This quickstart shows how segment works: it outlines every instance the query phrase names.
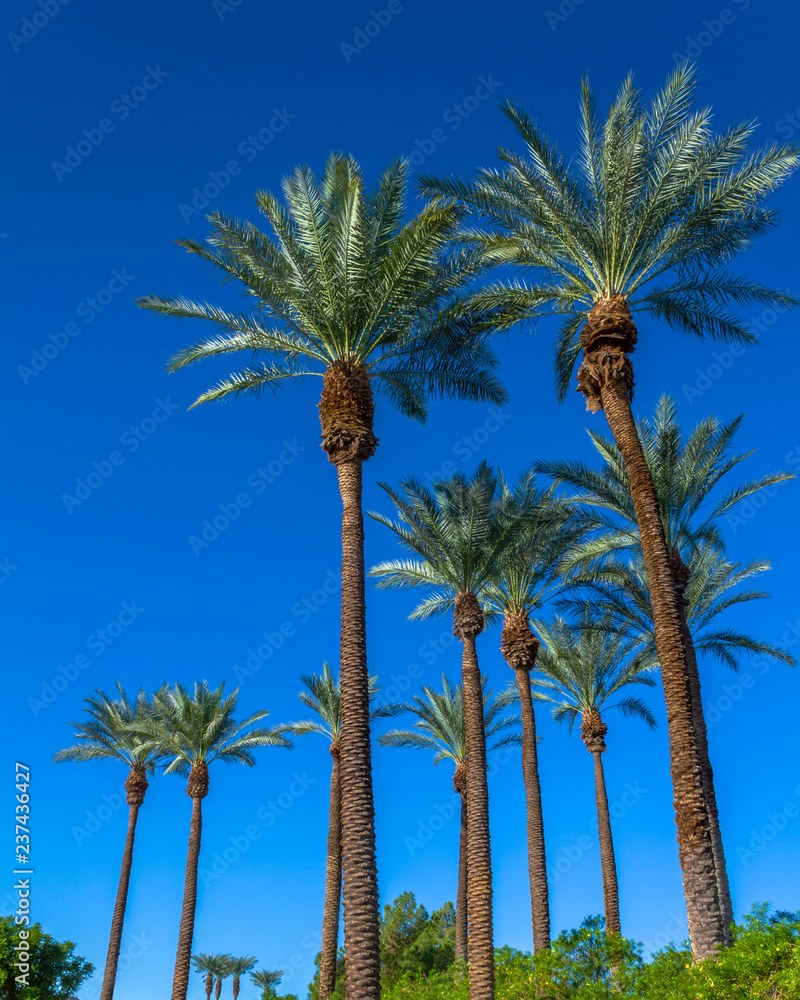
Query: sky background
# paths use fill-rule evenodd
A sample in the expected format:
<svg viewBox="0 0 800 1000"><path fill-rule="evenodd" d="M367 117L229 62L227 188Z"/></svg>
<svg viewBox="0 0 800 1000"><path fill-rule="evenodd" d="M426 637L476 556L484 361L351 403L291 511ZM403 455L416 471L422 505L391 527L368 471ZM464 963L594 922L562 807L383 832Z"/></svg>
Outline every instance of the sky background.
<svg viewBox="0 0 800 1000"><path fill-rule="evenodd" d="M123 766L51 763L94 688L156 689L163 681L236 685L235 669L263 642L259 667L241 682L240 713L269 708L274 723L302 717L299 675L337 663L340 506L334 471L319 448L318 387L312 382L283 395L186 411L193 398L229 369L225 361L167 376L165 359L206 331L137 310L133 298L158 292L232 303L234 295L172 241L205 234L207 207L255 220L254 190L271 189L300 162L320 170L332 148L354 155L370 180L394 157L419 151L424 172L467 173L515 138L497 105L508 96L530 111L569 155L575 150L580 75L587 71L604 109L630 69L646 93L660 85L678 57L697 57L700 101L713 104L720 128L745 116L759 120L759 142L798 138L797 5L760 0L581 3L464 3L402 0L377 34L369 24L384 1L266 6L255 0L105 4L90 0L12 0L3 11L4 201L0 238L7 347L0 375L7 413L1 589L8 692L1 737L10 806L15 759L32 768L33 917L98 967L80 997L98 997L128 813L119 795ZM220 871L201 879L193 950L257 955L262 967L288 969L283 988L305 995L321 930L330 760L323 740L307 736L291 751L265 749L255 769L212 767L200 868ZM797 674L782 666L743 662L739 677L712 662L700 665L736 914L764 899L783 909L800 908ZM381 445L365 469L365 506L382 504L376 482L435 476L448 460L469 473L485 458L513 477L535 458L593 458L582 398L558 405L551 387L551 327L543 322L535 334L514 332L496 345L511 403L501 414L482 404L435 403L424 429L380 405L375 422ZM737 445L756 450L740 471L750 477L800 464L792 316L753 311L744 317L763 330L762 343L735 358L714 344L689 342L642 320L635 362L637 414L650 415L661 392L675 395L685 430L712 413L726 419L746 414ZM623 931L652 948L687 934L670 791L663 696L646 692L660 728L609 717L607 777L618 857ZM422 754L383 749L374 754L380 888L384 903L410 889L431 910L454 898L458 836L449 771ZM131 1000L170 984L181 905L190 805L180 778L157 776L141 811L116 997ZM540 754L554 933L603 910L591 762L582 744L539 711ZM800 636L797 590L797 483L784 484L724 528L733 559L771 558L770 600L740 609L734 624L796 650ZM460 657L448 622L408 623L416 595L368 590L369 663L384 690L405 694L460 674ZM497 944L531 947L522 778L518 753L496 763L490 782ZM796 293L800 185L795 177L772 199L785 221L739 264L747 274ZM512 680L492 630L478 640L482 666L498 689ZM248 503L208 546L190 540L244 492ZM397 553L390 532L373 523L366 538L367 565ZM2 913L13 909L10 829ZM198 975L189 995L203 996Z"/></svg>

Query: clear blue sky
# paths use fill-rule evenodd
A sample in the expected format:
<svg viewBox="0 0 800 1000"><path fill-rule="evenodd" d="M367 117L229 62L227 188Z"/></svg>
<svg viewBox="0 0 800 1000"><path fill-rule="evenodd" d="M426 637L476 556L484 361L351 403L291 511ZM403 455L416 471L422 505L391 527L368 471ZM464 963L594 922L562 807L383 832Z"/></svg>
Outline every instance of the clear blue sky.
<svg viewBox="0 0 800 1000"><path fill-rule="evenodd" d="M126 773L119 767L51 764L93 687L154 688L166 680L235 684L235 670L268 635L286 633L241 686L241 713L268 707L275 722L301 717L299 676L338 658L339 504L335 475L320 449L314 384L278 397L186 411L197 394L228 368L223 363L166 376L164 360L203 331L141 312L131 302L144 293L177 293L226 302L232 295L171 241L205 234L202 197L215 209L254 219L253 195L304 161L319 170L334 147L354 155L371 178L394 156L419 151L426 172L463 172L492 161L494 145L514 140L497 104L510 96L538 118L569 153L574 149L579 77L587 71L604 107L629 69L649 92L682 54L698 57L701 102L713 103L720 127L740 117L758 118L761 141L800 135L796 4L774 1L563 3L469 5L400 0L372 26L385 1L292 5L177 0L118 5L86 0L14 0L4 8L2 75L6 143L0 249L5 285L5 467L2 605L9 694L2 737L11 800L12 762L20 758L33 769L34 917L96 964L99 973L80 996L98 996L126 823L126 808L111 808ZM285 985L302 994L310 977L322 910L329 759L323 742L308 737L292 751L264 750L255 769L213 767L205 814L201 868L236 842L248 848L199 894L194 949L256 954L265 968L301 966ZM762 899L786 909L800 906L797 725L798 675L776 665L763 672L744 662L740 678L714 664L702 664L721 814L737 913ZM535 336L515 334L497 344L511 404L498 418L481 404L437 403L424 429L381 407L376 418L380 447L366 469L366 506L381 502L375 481L436 473L448 459L469 472L484 457L514 476L535 457L592 457L579 396L558 407L551 388L551 329L543 324ZM636 412L648 414L663 391L676 395L686 429L709 414L747 416L739 440L752 476L800 462L793 336L797 315L746 317L763 328L763 345L719 363L714 345L684 341L643 321L636 356ZM650 944L686 934L674 830L662 696L648 696L662 724L657 732L611 718L606 778L615 809L623 929ZM420 754L375 752L378 861L384 902L410 888L431 909L455 895L458 821L432 819L451 804L450 774ZM117 997L137 1000L146 984L168 989L177 936L190 808L180 778L154 779L141 812ZM555 932L603 909L590 760L581 743L541 715L541 762L549 863L566 869L552 887ZM734 558L772 558L771 601L743 609L736 621L762 638L799 648L797 484L789 482L727 533ZM369 591L369 663L385 688L458 677L460 656L447 623L408 624L413 596ZM513 757L490 778L498 944L531 945L520 758ZM751 275L796 292L800 182L795 178L774 198L786 221L739 265ZM190 540L243 492L248 504L210 546L200 548ZM480 639L482 664L498 688L511 680L492 631ZM395 552L389 532L372 525L366 539L368 564ZM762 850L746 855L753 833L772 822ZM55 678L72 676L52 701L42 698ZM421 848L408 840L441 825Z"/></svg>

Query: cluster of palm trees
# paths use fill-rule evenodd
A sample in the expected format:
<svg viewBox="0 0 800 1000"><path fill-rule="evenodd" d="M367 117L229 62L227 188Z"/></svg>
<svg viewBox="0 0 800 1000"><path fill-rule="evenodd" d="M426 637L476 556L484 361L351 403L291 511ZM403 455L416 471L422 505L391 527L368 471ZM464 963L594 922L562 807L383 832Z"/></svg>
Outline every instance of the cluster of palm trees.
<svg viewBox="0 0 800 1000"><path fill-rule="evenodd" d="M159 314L210 322L213 334L173 356L171 371L228 352L249 351L253 362L202 394L197 403L260 392L316 375L323 379L319 407L323 449L336 469L342 503L341 716L334 757L339 785L347 997L377 1000L381 992L365 609L363 466L378 447L372 421L378 392L407 416L423 421L431 395L505 403L491 337L517 324L557 315L556 384L563 399L579 356L578 387L590 412L605 412L614 442L597 441L607 461L596 482L582 467L561 463L546 472L578 488L577 505L526 474L512 487L488 466L427 488L411 477L387 492L396 505L397 520L379 517L415 557L373 569L381 586L423 585L431 591L418 616L451 611L461 645L466 750L468 954L471 999L493 997L492 902L484 710L476 641L488 621L503 617L500 651L515 672L522 719L522 754L528 810L532 920L536 948L548 946L549 924L530 674L541 641L558 662L561 715L570 719L581 713L583 738L595 758L600 806L604 733L598 697L584 689L581 664L604 659L616 634L630 656L657 659L666 705L677 831L693 956L703 959L728 943L730 913L695 662L697 648L731 658L754 642L709 622L737 600L725 591L762 567L729 565L715 520L701 517L695 491L726 471L724 458L676 486L658 465L658 424L635 424L632 409L636 313L693 337L752 342L757 338L735 312L742 305L793 306L795 298L727 271L728 262L777 221L764 199L800 164L799 150L784 144L752 149L752 122L713 132L710 109L693 110L694 71L681 64L648 104L626 79L603 122L588 84L581 85L580 152L574 170L529 114L508 103L503 109L525 148L521 154L501 148L498 169L481 168L473 179L421 177L427 203L404 223L407 163L393 162L370 191L352 158L332 154L320 181L304 166L283 181L284 204L265 190L255 197L273 232L214 212L208 240L179 240L188 251L240 285L253 308L236 311L178 297L145 296L138 304ZM588 617L539 629L530 614L566 580L572 589L559 599L588 604ZM188 769L199 840L200 804L208 781L204 759L175 755L167 769ZM181 941L173 1000L185 997L191 946L190 920ZM129 799L138 810L147 766L135 764ZM484 276L501 266L517 275L490 281ZM614 688L616 674L599 669L601 686ZM724 450L725 429L715 424L716 444ZM732 491L717 513L743 498ZM195 904L187 865L187 908Z"/></svg>
<svg viewBox="0 0 800 1000"><path fill-rule="evenodd" d="M267 1000L276 997L275 988L280 983L284 973L280 970L266 970L252 971L257 961L254 956L244 956L236 957L229 954L212 954L200 953L191 957L195 970L205 977L205 985L206 999L210 1000L213 991L216 1000L221 997L223 980L232 976L232 991L234 1000L238 997L240 990L240 977L250 972L251 981L262 990L262 999Z"/></svg>

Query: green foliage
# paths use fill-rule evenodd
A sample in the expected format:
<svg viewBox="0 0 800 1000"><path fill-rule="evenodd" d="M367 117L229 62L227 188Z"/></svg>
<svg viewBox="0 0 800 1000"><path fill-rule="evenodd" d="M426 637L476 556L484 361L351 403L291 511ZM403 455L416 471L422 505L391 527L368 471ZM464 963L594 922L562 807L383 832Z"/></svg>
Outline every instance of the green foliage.
<svg viewBox="0 0 800 1000"><path fill-rule="evenodd" d="M18 953L14 948L19 942L19 927L15 925L14 917L1 917L0 922L0 999L5 1000L65 1000L77 992L94 971L93 965L74 953L74 943L70 941L60 942L43 931L40 924L34 924L28 930L29 957L28 964L27 985L16 980L24 970L14 965Z"/></svg>
<svg viewBox="0 0 800 1000"><path fill-rule="evenodd" d="M390 987L405 975L423 975L447 969L454 962L455 914L453 904L449 902L430 915L424 906L416 903L414 892L405 892L392 903L384 907L380 932L381 974L384 985Z"/></svg>
<svg viewBox="0 0 800 1000"><path fill-rule="evenodd" d="M535 956L506 947L496 951L496 1000L532 1000L538 987L544 1000L763 1000L795 1000L800 993L800 913L778 913L771 915L767 905L756 905L735 930L733 946L718 957L692 966L690 951L672 945L657 954L649 964L642 961L641 946L618 936L607 937L602 917L588 917L578 929L561 933L548 950ZM468 1000L467 979L455 979L450 968L424 977L407 973L393 983L384 983L383 1000Z"/></svg>

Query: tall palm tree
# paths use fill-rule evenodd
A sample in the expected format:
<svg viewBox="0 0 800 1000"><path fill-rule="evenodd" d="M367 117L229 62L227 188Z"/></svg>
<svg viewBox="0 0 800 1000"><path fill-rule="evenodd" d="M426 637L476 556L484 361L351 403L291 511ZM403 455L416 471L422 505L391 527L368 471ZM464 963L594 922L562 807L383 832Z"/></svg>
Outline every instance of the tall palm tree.
<svg viewBox="0 0 800 1000"><path fill-rule="evenodd" d="M379 443L373 432L374 390L379 389L406 415L424 421L429 394L502 403L506 395L493 373L496 360L485 344L486 314L463 308L461 292L481 269L480 255L472 251L450 252L449 245L460 224L460 212L452 205L427 206L406 224L402 223L408 163L396 160L383 172L374 191L366 191L360 167L350 158L332 154L320 183L305 166L283 181L286 208L270 193L260 190L255 197L275 236L215 212L209 216L213 231L208 241L179 240L180 245L241 285L253 306L250 312L235 312L181 298L143 297L138 304L163 315L206 320L220 332L174 356L169 366L173 371L202 359L242 351L267 359L244 368L201 395L197 403L270 389L313 374L323 377L319 406L323 449L336 468L342 503L342 576L341 665L343 719L341 760L345 936L349 992L377 1000L380 990L378 902L370 748L363 547L362 467Z"/></svg>
<svg viewBox="0 0 800 1000"><path fill-rule="evenodd" d="M129 807L128 828L110 934L106 963L101 991L101 1000L112 1000L114 991L128 894L138 813L148 787L147 772L152 773L160 755L157 748L147 745L145 739L132 730L130 726L142 724L151 714L150 698L141 689L133 702L117 681L118 699L112 699L101 691L85 699L90 721L71 724L76 731L77 743L56 753L54 761L91 761L109 759L120 761L130 769L125 783L127 803Z"/></svg>
<svg viewBox="0 0 800 1000"><path fill-rule="evenodd" d="M254 984L262 989L262 994L263 1000L269 1000L277 995L274 988L281 982L284 972L282 971L275 971L262 970L249 973Z"/></svg>
<svg viewBox="0 0 800 1000"><path fill-rule="evenodd" d="M530 116L508 102L503 109L525 145L526 156L500 149L501 170L482 169L474 181L422 179L424 190L468 205L493 225L490 230L471 233L472 243L484 248L487 262L524 268L525 281L489 286L475 304L505 313L504 326L550 314L562 316L556 356L556 385L563 400L578 354L583 354L577 382L591 412L604 411L627 471L650 584L668 719L676 824L694 960L713 954L727 939L718 894L709 821L695 749L695 736L679 611L653 482L636 430L631 408L634 380L631 359L638 334L632 315L638 311L683 333L728 341L756 342L756 336L727 307L751 303L784 307L797 304L797 299L726 271L726 263L776 222L776 212L763 206L764 199L800 164L797 148L776 144L754 151L749 147L755 124L747 121L714 135L709 108L693 112L694 80L691 66L677 65L662 91L645 107L631 76L623 83L604 123L598 118L594 95L584 79L578 165L574 169Z"/></svg>
<svg viewBox="0 0 800 1000"><path fill-rule="evenodd" d="M770 656L788 665L796 665L796 659L778 646L756 639L738 629L722 625L711 626L715 618L744 602L770 596L762 590L736 590L744 581L769 569L770 562L730 563L711 545L703 544L691 550L686 569L686 577L680 584L681 612L686 622L687 664L695 713L698 748L713 837L715 862L724 912L733 916L715 790L713 769L710 760L706 719L702 707L702 693L696 653L707 653L734 669L738 668L741 653ZM577 585L589 589L593 606L597 612L613 619L614 627L637 641L653 659L657 658L650 600L645 570L640 558L625 564L615 561L596 567L584 567L576 580ZM575 600L567 598L560 602L564 607L584 606L586 599L585 595Z"/></svg>
<svg viewBox="0 0 800 1000"><path fill-rule="evenodd" d="M555 704L554 717L559 722L568 721L570 732L579 715L581 719L581 736L594 761L595 788L607 934L617 934L621 931L617 874L602 756L606 749L607 726L602 714L615 707L624 715L640 718L652 728L656 725L653 715L640 698L628 694L612 705L608 705L609 700L630 684L656 686L651 670L652 659L640 653L633 655L637 644L616 635L605 626L592 627L592 620L597 621L593 608L587 606L581 621L576 626L559 618L550 626L537 622L537 629L542 641L537 668L545 677L537 681L537 696Z"/></svg>
<svg viewBox="0 0 800 1000"><path fill-rule="evenodd" d="M454 763L453 785L461 800L458 880L455 933L455 960L461 963L467 963L468 918L467 860L468 850L466 767L467 761L466 718L462 685L452 686L443 672L441 693L425 685L422 689L422 696L416 695L404 709L417 715L413 730L393 730L381 735L379 745L419 749L434 752L434 767L445 759ZM520 720L516 715L500 715L515 699L511 692L503 692L495 697L488 687L488 676L481 679L484 710L484 728L487 744L487 755L493 750L512 745L519 746L523 743L518 730Z"/></svg>
<svg viewBox="0 0 800 1000"><path fill-rule="evenodd" d="M205 990L207 1000L210 1000L213 990L216 973L221 961L226 956L217 954L198 953L197 955L192 955L191 959L195 969L200 974L205 976Z"/></svg>
<svg viewBox="0 0 800 1000"><path fill-rule="evenodd" d="M184 895L171 1000L186 1000L189 978L197 893L197 877L202 827L202 802L209 790L209 766L216 761L254 766L255 762L252 750L264 746L292 747L278 728L248 728L269 715L268 710L261 710L239 723L234 718L238 697L238 687L227 697L223 696L224 683L213 691L205 681L196 683L192 693L178 683L173 688L163 687L153 696L153 716L140 730L149 738L144 745L152 748L168 761L165 772L188 776L186 793L193 801L186 865Z"/></svg>
<svg viewBox="0 0 800 1000"><path fill-rule="evenodd" d="M433 593L412 613L411 618L421 619L453 611L454 633L462 643L462 677L466 722L467 758L466 783L467 794L469 935L468 946L470 1000L490 1000L494 995L494 971L491 852L490 848L486 751L481 681L475 638L484 630L485 618L480 596L489 581L500 555L519 533L518 525L497 518L494 510L500 483L494 471L484 461L471 478L460 472L429 487L410 477L401 481L401 493L381 484L397 509L399 520L393 521L376 512L370 515L394 531L403 547L417 555L419 560L394 560L376 565L369 574L380 578L378 587L389 588L424 587Z"/></svg>
<svg viewBox="0 0 800 1000"><path fill-rule="evenodd" d="M519 523L523 533L515 544L507 548L498 561L485 594L489 609L504 618L500 646L503 657L514 672L523 727L522 765L526 799L528 858L534 952L538 952L550 946L549 897L535 717L529 673L534 669L539 642L531 630L530 615L560 585L559 564L569 549L576 544L583 530L566 505L555 497L552 489L539 489L533 472L525 472L512 488L504 483L497 504L496 516Z"/></svg>
<svg viewBox="0 0 800 1000"><path fill-rule="evenodd" d="M240 990L240 978L253 969L257 961L256 956L243 956L239 957L229 956L229 972L233 977L233 984L232 984L234 1000L237 1000Z"/></svg>
<svg viewBox="0 0 800 1000"><path fill-rule="evenodd" d="M302 703L319 717L319 721L310 720L290 723L280 727L282 731L298 736L311 733L324 735L329 741L332 760L327 851L325 896L321 946L319 1000L327 1000L336 987L340 899L342 878L341 814L340 756L341 748L341 692L339 680L333 674L328 664L324 662L322 675L305 675L300 678L307 689L298 695ZM384 703L370 708L370 722L394 716L405 710L404 704ZM369 695L371 704L378 693L377 678L371 677L369 683Z"/></svg>
<svg viewBox="0 0 800 1000"><path fill-rule="evenodd" d="M660 398L653 418L637 420L637 430L656 493L670 564L686 658L698 759L707 806L720 904L728 945L733 912L701 696L700 680L691 629L687 625L686 590L692 571L686 560L707 565L712 548L724 552L725 540L718 526L721 517L730 515L737 505L760 490L795 477L782 471L735 485L714 501L710 496L722 480L752 453L732 453L733 443L743 418L724 423L712 416L700 422L684 440L674 399L666 394ZM537 461L536 468L551 475L557 484L567 485L578 491L572 501L588 507L582 516L587 529L597 531L588 541L575 547L565 566L582 579L598 579L591 569L616 554L641 551L638 527L624 458L614 442L590 431L589 436L605 463L599 471L577 461ZM622 569L625 590L636 584ZM649 597L645 614L652 620Z"/></svg>

